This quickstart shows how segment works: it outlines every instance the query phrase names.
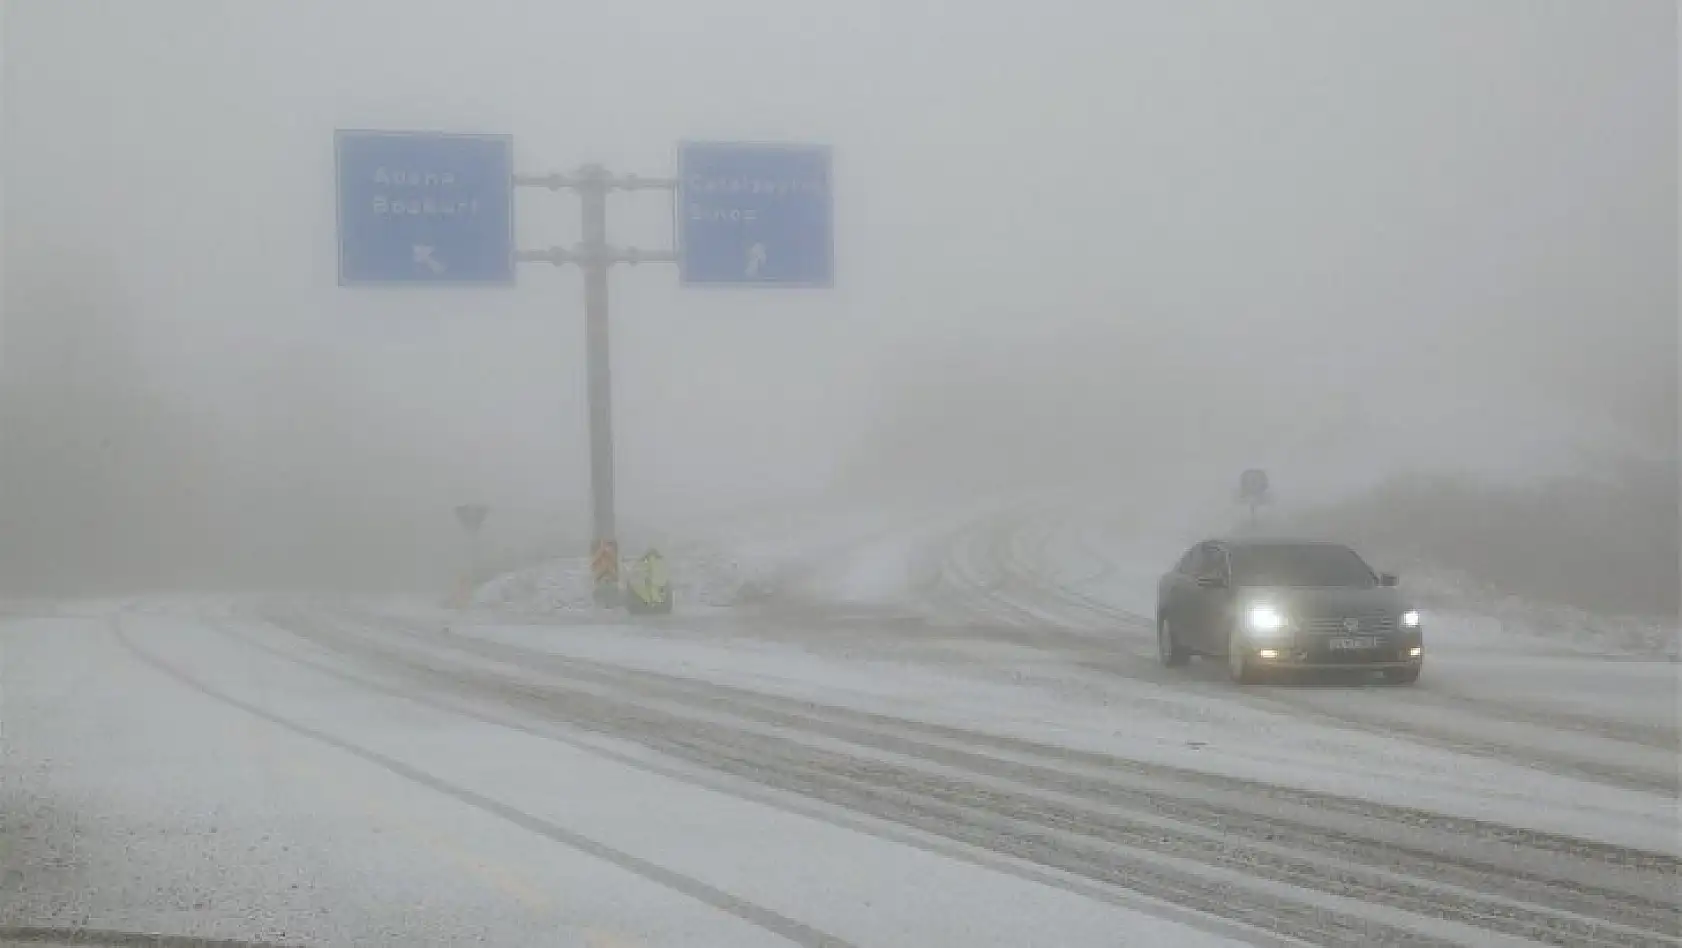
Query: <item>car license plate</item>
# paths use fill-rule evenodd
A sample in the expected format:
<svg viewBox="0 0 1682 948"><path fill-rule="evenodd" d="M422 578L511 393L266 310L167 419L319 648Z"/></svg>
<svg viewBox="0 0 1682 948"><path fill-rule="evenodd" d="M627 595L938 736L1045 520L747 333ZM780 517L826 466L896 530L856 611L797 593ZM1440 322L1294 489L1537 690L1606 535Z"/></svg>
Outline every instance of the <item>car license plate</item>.
<svg viewBox="0 0 1682 948"><path fill-rule="evenodd" d="M1330 639L1329 647L1334 650L1356 650L1377 648L1379 641L1378 637L1344 637Z"/></svg>

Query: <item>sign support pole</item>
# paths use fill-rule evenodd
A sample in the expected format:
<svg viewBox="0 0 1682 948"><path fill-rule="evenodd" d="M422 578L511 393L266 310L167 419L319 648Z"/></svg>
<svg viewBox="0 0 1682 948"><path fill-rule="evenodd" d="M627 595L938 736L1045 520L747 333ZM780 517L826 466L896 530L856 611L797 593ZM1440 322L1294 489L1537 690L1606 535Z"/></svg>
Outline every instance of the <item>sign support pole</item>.
<svg viewBox="0 0 1682 948"><path fill-rule="evenodd" d="M608 254L606 201L610 178L604 168L594 165L581 169L577 189L580 198L587 347L587 379L591 468L593 556L602 556L605 550L613 561L613 569L595 574L594 595L597 605L611 608L620 605L614 472L615 468L613 432L608 291L608 269L612 262Z"/></svg>
<svg viewBox="0 0 1682 948"><path fill-rule="evenodd" d="M676 180L613 176L606 168L595 164L584 166L571 175L514 176L516 186L574 189L580 197L581 241L573 251L555 247L542 251L520 251L515 259L526 262L577 263L583 271L585 312L593 539L591 553L594 600L599 607L616 608L623 604L617 536L612 401L608 270L616 263L675 262L677 256L671 252L613 248L607 241L607 195L614 190L673 190Z"/></svg>

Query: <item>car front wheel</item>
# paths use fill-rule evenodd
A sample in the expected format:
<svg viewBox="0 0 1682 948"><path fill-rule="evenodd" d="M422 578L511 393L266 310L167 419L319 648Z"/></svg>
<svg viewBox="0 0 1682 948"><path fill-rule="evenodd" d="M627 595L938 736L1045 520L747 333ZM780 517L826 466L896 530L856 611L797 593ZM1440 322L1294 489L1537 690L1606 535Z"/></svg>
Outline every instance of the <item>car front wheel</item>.
<svg viewBox="0 0 1682 948"><path fill-rule="evenodd" d="M1400 685L1412 685L1418 680L1421 669L1420 665L1416 664L1411 666L1402 668L1392 668L1384 670L1384 677L1388 683Z"/></svg>
<svg viewBox="0 0 1682 948"><path fill-rule="evenodd" d="M1242 685L1255 684L1259 679L1259 669L1248 653L1242 633L1235 625L1229 636L1228 653L1229 677L1236 683Z"/></svg>

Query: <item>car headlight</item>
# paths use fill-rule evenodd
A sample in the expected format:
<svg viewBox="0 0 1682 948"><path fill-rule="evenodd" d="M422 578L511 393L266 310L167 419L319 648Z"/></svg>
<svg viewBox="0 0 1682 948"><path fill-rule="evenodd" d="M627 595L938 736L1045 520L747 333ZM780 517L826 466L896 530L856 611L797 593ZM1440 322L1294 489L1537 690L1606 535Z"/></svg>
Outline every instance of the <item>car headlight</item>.
<svg viewBox="0 0 1682 948"><path fill-rule="evenodd" d="M1257 605L1251 607L1246 616L1247 626L1251 631L1261 633L1273 633L1283 630L1287 624L1284 615L1275 607L1268 605Z"/></svg>
<svg viewBox="0 0 1682 948"><path fill-rule="evenodd" d="M1400 617L1400 625L1405 628L1418 628L1421 623L1421 616L1419 612L1415 610L1410 610L1403 613Z"/></svg>

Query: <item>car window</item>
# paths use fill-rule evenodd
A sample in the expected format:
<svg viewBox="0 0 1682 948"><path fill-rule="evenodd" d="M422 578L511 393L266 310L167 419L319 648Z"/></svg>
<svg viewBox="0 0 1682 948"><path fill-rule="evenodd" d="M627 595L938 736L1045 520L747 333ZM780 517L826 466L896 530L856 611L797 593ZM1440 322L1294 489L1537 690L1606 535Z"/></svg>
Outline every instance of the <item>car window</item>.
<svg viewBox="0 0 1682 948"><path fill-rule="evenodd" d="M1219 566L1219 555L1209 543L1200 543L1186 552L1179 562L1179 569L1189 577L1201 577L1214 570L1214 566Z"/></svg>
<svg viewBox="0 0 1682 948"><path fill-rule="evenodd" d="M1352 549L1332 544L1295 544L1242 545L1230 551L1234 582L1238 585L1316 587L1350 587L1365 588L1377 585L1378 579L1373 570Z"/></svg>
<svg viewBox="0 0 1682 948"><path fill-rule="evenodd" d="M1197 568L1200 557L1201 545L1190 547L1175 565L1175 571L1185 575L1197 576Z"/></svg>
<svg viewBox="0 0 1682 948"><path fill-rule="evenodd" d="M1228 558L1225 550L1220 546L1212 543L1203 545L1200 566L1200 575L1227 576Z"/></svg>

